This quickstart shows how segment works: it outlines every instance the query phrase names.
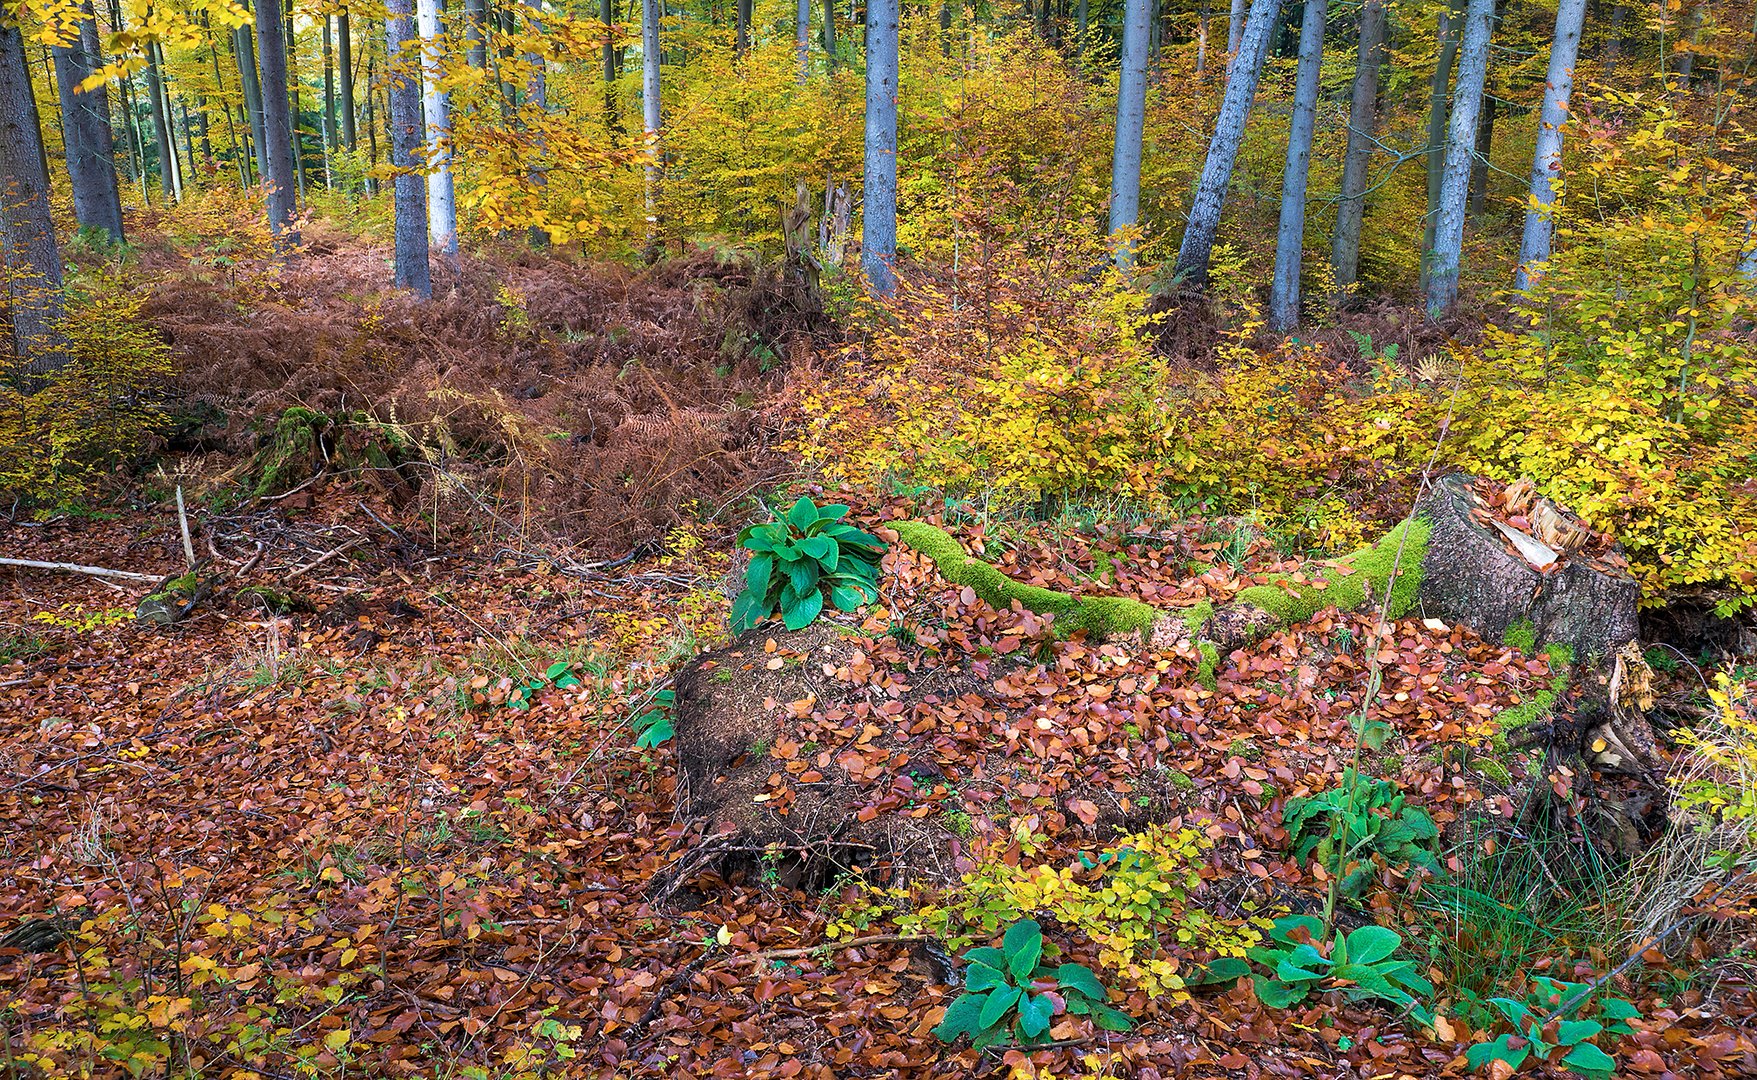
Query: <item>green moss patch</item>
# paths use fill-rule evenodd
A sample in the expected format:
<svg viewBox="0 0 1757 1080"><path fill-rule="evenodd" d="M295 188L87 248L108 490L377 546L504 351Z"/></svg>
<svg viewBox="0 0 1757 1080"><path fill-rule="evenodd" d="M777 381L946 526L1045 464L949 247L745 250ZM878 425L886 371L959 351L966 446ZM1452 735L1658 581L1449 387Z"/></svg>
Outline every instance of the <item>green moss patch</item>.
<svg viewBox="0 0 1757 1080"><path fill-rule="evenodd" d="M1084 630L1094 639L1125 633L1147 633L1163 611L1137 600L1121 597L1075 597L1070 594L1016 582L986 562L969 556L955 538L938 527L922 522L905 520L890 523L902 543L931 560L942 577L951 583L971 588L982 601L999 610L1009 610L1015 600L1032 613L1056 615L1055 629L1063 636Z"/></svg>
<svg viewBox="0 0 1757 1080"><path fill-rule="evenodd" d="M1234 599L1272 614L1282 626L1300 622L1329 607L1353 611L1367 602L1369 585L1374 598L1382 597L1395 567L1397 572L1387 617L1398 618L1414 607L1420 587L1422 565L1431 531L1430 523L1411 517L1392 529L1372 546L1330 562L1314 564L1303 573L1310 580L1298 584L1287 575L1277 575L1269 584L1243 589Z"/></svg>

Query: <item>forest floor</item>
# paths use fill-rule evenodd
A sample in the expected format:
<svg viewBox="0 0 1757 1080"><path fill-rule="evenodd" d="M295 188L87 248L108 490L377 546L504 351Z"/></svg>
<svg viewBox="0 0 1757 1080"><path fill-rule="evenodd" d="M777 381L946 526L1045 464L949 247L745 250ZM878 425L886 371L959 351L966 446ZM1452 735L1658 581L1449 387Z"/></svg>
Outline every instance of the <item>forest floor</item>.
<svg viewBox="0 0 1757 1080"><path fill-rule="evenodd" d="M459 384L470 352L522 334L523 352L476 365L475 400L536 401L548 425L589 434L550 482L576 517L607 521L593 556L546 544L466 499L412 498L382 471L348 475L323 441L290 492L194 498L203 479L238 476L202 451L151 477L119 511L0 524L9 557L108 566L172 580L186 570L168 476L189 484L198 603L168 626L134 619L151 584L0 570L0 935L56 915L60 931L34 943L0 942L0 1018L5 1080L28 1075L377 1076L959 1076L1012 1070L1016 1075L1377 1077L1465 1075L1463 1021L1428 1031L1383 1008L1322 995L1286 1011L1263 1007L1250 987L1158 995L1131 988L1112 1002L1138 1022L1122 1035L1064 1017L1049 1048L983 1055L930 1034L954 995L941 959L899 930L859 872L802 884L762 862L674 882L701 836L678 812L675 746L637 747L631 725L687 658L725 640L734 535L758 482L797 495L766 461L769 434L739 401L774 386L764 363L716 364L736 326L664 323L691 309L692 285L658 293L604 278L538 301L551 280L507 270L524 301L485 306L498 277L479 273L418 321L393 304L337 309L353 283L323 265L248 299L184 282L155 318L180 318L180 369L250 396L255 415L273 417L327 380L359 402ZM870 789L872 809L898 813L899 771L932 764L905 812L960 819L953 865L1071 866L1110 843L1105 800L1153 782L1178 804L1172 821L1204 837L1192 902L1225 920L1323 907L1323 868L1290 856L1280 813L1286 799L1331 788L1352 762L1399 783L1457 845L1465 835L1516 833L1529 776L1496 746L1494 718L1555 687L1548 659L1419 617L1377 634L1370 616L1327 613L1232 655L1206 690L1189 655L1057 640L1026 613L997 612L898 550L885 560L880 604L838 620L868 662L856 673L873 709L853 718L792 701L813 737L768 743L778 794L817 769ZM1054 588L1176 604L1223 599L1296 562L1236 519L1036 520L947 513L947 527L1014 574ZM1611 984L1642 1011L1618 1053L1624 1071L1656 1076L1757 1076L1757 987L1750 965L1704 962L1701 940L1669 960L1655 952ZM1351 920L1390 923L1419 941L1427 910L1418 876L1384 867ZM1585 980L1617 966L1628 943L1585 933L1553 938L1532 972ZM1375 658L1384 678L1372 714L1392 728L1384 745L1357 758L1355 726ZM890 709L910 680L947 667L960 673L958 697ZM930 507L841 492L865 528ZM737 463L707 484L671 462L680 430L689 454L715 452ZM780 634L747 639L769 669L799 661ZM338 348L327 372L310 355L346 323L370 346ZM1067 958L1102 967L1077 927L1051 927ZM1470 959L1454 951L1429 963L1444 1000ZM584 416L597 391L618 396L606 422ZM629 379L643 348L672 365ZM694 512L639 501L659 486ZM436 359L423 341L474 332ZM374 357L415 355L414 376ZM520 392L548 378L567 393Z"/></svg>

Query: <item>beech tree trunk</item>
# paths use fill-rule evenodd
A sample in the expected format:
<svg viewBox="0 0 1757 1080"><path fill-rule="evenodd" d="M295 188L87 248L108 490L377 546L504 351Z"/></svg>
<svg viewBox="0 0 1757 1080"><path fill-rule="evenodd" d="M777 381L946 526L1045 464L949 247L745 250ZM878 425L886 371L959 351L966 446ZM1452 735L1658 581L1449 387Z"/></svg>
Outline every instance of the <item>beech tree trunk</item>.
<svg viewBox="0 0 1757 1080"><path fill-rule="evenodd" d="M234 31L234 48L239 69L245 109L251 134L257 180L265 186L269 181L270 174L260 81L256 60L252 29L248 26L239 26Z"/></svg>
<svg viewBox="0 0 1757 1080"><path fill-rule="evenodd" d="M1549 260L1554 227L1553 213L1556 191L1554 181L1560 177L1564 125L1567 119L1574 72L1587 9L1587 0L1560 0L1552 45L1531 174L1528 203L1515 282L1520 291L1532 285L1532 266Z"/></svg>
<svg viewBox="0 0 1757 1080"><path fill-rule="evenodd" d="M83 92L79 86L102 63L97 44L96 18L90 0L84 6L77 41L52 47L62 122L64 147L76 219L81 227L101 230L117 243L123 241L124 233L107 86Z"/></svg>
<svg viewBox="0 0 1757 1080"><path fill-rule="evenodd" d="M1206 289L1212 250L1233 168L1242 139L1274 27L1279 0L1253 0L1243 35L1228 69L1227 86L1179 250L1175 273L1177 279L1197 289Z"/></svg>
<svg viewBox="0 0 1757 1080"><path fill-rule="evenodd" d="M749 46L750 23L752 15L752 0L735 0L735 32L734 41L735 55L740 56L744 55Z"/></svg>
<svg viewBox="0 0 1757 1080"><path fill-rule="evenodd" d="M644 172L649 256L656 254L655 246L658 241L658 203L661 156L661 133L660 32L661 10L660 0L642 0L643 125L647 148Z"/></svg>
<svg viewBox="0 0 1757 1080"><path fill-rule="evenodd" d="M810 75L809 52L810 21L812 5L810 0L796 0L796 47L799 85L804 85Z"/></svg>
<svg viewBox="0 0 1757 1080"><path fill-rule="evenodd" d="M0 185L0 269L5 271L6 314L11 324L10 350L28 388L66 363L59 324L63 311L62 266L50 211L48 177L23 39L15 26L0 22Z"/></svg>
<svg viewBox="0 0 1757 1080"><path fill-rule="evenodd" d="M337 36L339 79L340 134L343 147L350 152L356 151L357 138L356 105L354 86L350 14L344 9L337 16Z"/></svg>
<svg viewBox="0 0 1757 1080"><path fill-rule="evenodd" d="M1465 0L1451 0L1451 7L1439 16L1439 54L1431 83L1426 146L1427 209L1424 221L1421 261L1422 288L1426 290L1432 263L1445 155L1445 147L1452 75L1458 51Z"/></svg>
<svg viewBox="0 0 1757 1080"><path fill-rule="evenodd" d="M296 245L299 237L292 227L296 206L296 180L293 156L293 134L290 110L287 60L279 0L257 0L255 7L259 73L261 84L262 141L266 167L264 171L269 226L284 242Z"/></svg>
<svg viewBox="0 0 1757 1080"><path fill-rule="evenodd" d="M1379 71L1382 60L1387 19L1384 0L1366 0L1361 10L1356 70L1351 95L1349 127L1332 249L1333 274L1339 292L1345 292L1358 281L1361 230L1363 224L1369 164L1376 130Z"/></svg>
<svg viewBox="0 0 1757 1080"><path fill-rule="evenodd" d="M412 291L424 299L431 298L426 183L420 172L425 128L419 80L421 42L411 15L412 0L388 0L386 22L390 157L394 169L395 243L394 269L396 286Z"/></svg>
<svg viewBox="0 0 1757 1080"><path fill-rule="evenodd" d="M823 11L822 43L831 71L836 68L837 48L835 0L824 0ZM942 3L942 29L948 24L949 8Z"/></svg>
<svg viewBox="0 0 1757 1080"><path fill-rule="evenodd" d="M898 0L869 0L866 10L866 89L862 244L862 266L872 291L883 298L895 293L897 166L897 109L900 13Z"/></svg>
<svg viewBox="0 0 1757 1080"><path fill-rule="evenodd" d="M1127 271L1134 263L1134 240L1119 240L1119 235L1138 225L1147 75L1150 0L1126 0L1123 19L1119 94L1116 115L1109 215L1109 232L1116 247L1115 256L1118 267Z"/></svg>
<svg viewBox="0 0 1757 1080"><path fill-rule="evenodd" d="M428 209L428 225L431 246L455 266L459 251L451 158L450 95L440 86L444 75L443 55L445 44L439 17L439 0L416 0L418 26L422 45L423 110L426 130Z"/></svg>
<svg viewBox="0 0 1757 1080"><path fill-rule="evenodd" d="M336 124L333 34L331 18L326 15L323 19L321 42L323 77L323 110L321 118L321 140L324 158L325 185L327 189L333 190L333 167L331 156L339 147L336 135Z"/></svg>
<svg viewBox="0 0 1757 1080"><path fill-rule="evenodd" d="M182 196L178 181L174 147L171 138L166 99L156 43L149 43L146 49L146 70L150 109L149 114L153 129L158 160L159 186L164 198L180 203Z"/></svg>
<svg viewBox="0 0 1757 1080"><path fill-rule="evenodd" d="M1475 146L1475 155L1472 162L1467 203L1467 214L1473 217L1480 215L1486 207L1486 200L1495 125L1498 113L1498 102L1495 96L1485 91L1484 99L1479 115Z"/></svg>
<svg viewBox="0 0 1757 1080"><path fill-rule="evenodd" d="M1469 0L1463 29L1457 82L1448 129L1447 147L1435 231L1434 259L1427 290L1427 305L1430 317L1437 318L1452 307L1457 299L1470 167L1474 154L1477 122L1486 76L1495 0Z"/></svg>
<svg viewBox="0 0 1757 1080"><path fill-rule="evenodd" d="M481 69L486 67L486 0L465 0L464 10L465 14L466 62L472 68Z"/></svg>
<svg viewBox="0 0 1757 1080"><path fill-rule="evenodd" d="M1227 50L1230 56L1236 56L1242 41L1246 18L1247 6L1247 0L1231 0L1229 15Z"/></svg>
<svg viewBox="0 0 1757 1080"><path fill-rule="evenodd" d="M1327 0L1304 0L1295 93L1286 158L1275 264L1268 310L1268 327L1275 332L1287 332L1299 323L1300 289L1306 209L1306 198L1327 15Z"/></svg>

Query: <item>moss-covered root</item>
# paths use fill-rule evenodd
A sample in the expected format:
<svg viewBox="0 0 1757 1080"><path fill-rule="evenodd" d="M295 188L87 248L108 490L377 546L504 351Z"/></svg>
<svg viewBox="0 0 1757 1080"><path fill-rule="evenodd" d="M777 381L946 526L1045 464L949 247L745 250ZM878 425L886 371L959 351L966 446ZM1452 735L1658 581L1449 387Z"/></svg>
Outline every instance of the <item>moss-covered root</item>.
<svg viewBox="0 0 1757 1080"><path fill-rule="evenodd" d="M982 600L998 610L1010 609L1014 601L1033 613L1054 615L1056 631L1064 636L1084 629L1092 639L1132 634L1147 638L1166 612L1140 601L1123 597L1080 597L1014 581L986 562L968 555L956 539L938 527L919 521L905 520L888 523L903 544L929 559L946 581L971 588Z"/></svg>
<svg viewBox="0 0 1757 1080"><path fill-rule="evenodd" d="M1243 589L1234 599L1234 605L1245 605L1271 616L1278 627L1300 622L1331 606L1348 612L1383 601L1388 584L1392 593L1386 617L1399 618L1415 605L1421 584L1423 563L1432 527L1420 518L1409 518L1390 530L1375 544L1333 561L1313 564L1302 571L1303 582L1280 574L1268 584ZM1395 568L1396 580L1390 581Z"/></svg>

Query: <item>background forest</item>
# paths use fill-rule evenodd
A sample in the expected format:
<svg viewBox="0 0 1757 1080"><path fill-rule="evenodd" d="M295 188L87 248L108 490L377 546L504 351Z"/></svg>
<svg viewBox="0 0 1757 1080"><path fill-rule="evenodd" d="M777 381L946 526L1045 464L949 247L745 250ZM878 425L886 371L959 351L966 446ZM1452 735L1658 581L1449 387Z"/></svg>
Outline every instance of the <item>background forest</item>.
<svg viewBox="0 0 1757 1080"><path fill-rule="evenodd" d="M1757 5L1747 0L1036 0L908 5L895 0L287 0L17 0L0 10L1 531L8 586L0 605L0 1076L1251 1075L1757 1075L1757 131ZM1423 523L1448 491L1552 598L1570 564L1624 583L1632 638L1581 643L1531 620L1489 629L1410 601L1449 556Z"/></svg>

